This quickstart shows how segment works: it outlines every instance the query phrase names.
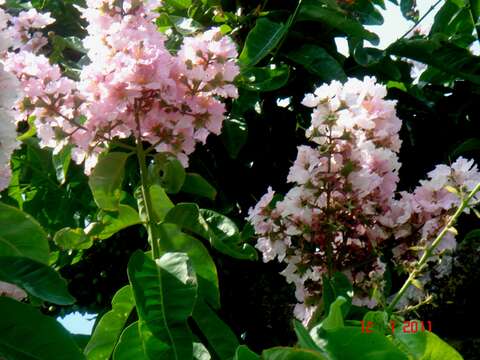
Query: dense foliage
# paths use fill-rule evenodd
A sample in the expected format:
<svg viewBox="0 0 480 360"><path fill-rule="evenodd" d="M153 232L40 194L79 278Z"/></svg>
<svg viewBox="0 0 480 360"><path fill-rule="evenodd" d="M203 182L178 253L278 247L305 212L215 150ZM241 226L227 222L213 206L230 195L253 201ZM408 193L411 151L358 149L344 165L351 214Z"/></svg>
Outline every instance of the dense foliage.
<svg viewBox="0 0 480 360"><path fill-rule="evenodd" d="M380 37L364 26L382 24L383 0L216 1L210 0L119 1L7 0L0 7L0 186L0 292L0 356L9 359L156 359L462 359L449 343L467 359L476 359L480 351L474 290L479 278L476 194L479 175L475 164L480 158L476 104L480 91L480 59L470 50L479 44L480 1L444 0L431 7L438 11L431 29L423 29L414 1L392 1L412 23L412 30L383 50L376 49ZM92 337L71 336L51 317L77 310L99 314ZM404 320L418 330L431 320L434 331L402 332ZM337 50L336 37L348 41L348 57ZM363 331L368 322L374 323L373 334ZM260 259L286 261L287 267L277 262L262 263Z"/></svg>

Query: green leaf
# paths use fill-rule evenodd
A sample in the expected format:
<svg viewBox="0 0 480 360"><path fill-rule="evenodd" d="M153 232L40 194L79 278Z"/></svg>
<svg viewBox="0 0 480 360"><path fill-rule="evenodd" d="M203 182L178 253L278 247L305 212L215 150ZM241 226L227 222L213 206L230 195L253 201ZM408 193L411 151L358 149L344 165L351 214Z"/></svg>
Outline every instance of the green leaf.
<svg viewBox="0 0 480 360"><path fill-rule="evenodd" d="M149 357L155 357L179 360L192 358L193 354L192 335L187 323L187 318L192 314L197 294L197 281L186 254L180 253L167 253L155 261L146 256L142 251L137 250L132 256L128 264L128 277L133 289L134 296L140 323L140 337ZM148 345L152 340L156 343L161 342L167 346L161 347L149 347Z"/></svg>
<svg viewBox="0 0 480 360"><path fill-rule="evenodd" d="M36 135L36 128L34 124L35 119L36 117L32 115L28 117L27 122L29 126L28 130L26 131L22 134L17 137L17 140L20 141L24 141Z"/></svg>
<svg viewBox="0 0 480 360"><path fill-rule="evenodd" d="M324 356L320 353L309 349L305 349L282 347L275 347L270 349L262 351L262 359L269 360L330 360ZM355 357L351 359L356 359Z"/></svg>
<svg viewBox="0 0 480 360"><path fill-rule="evenodd" d="M255 353L249 349L246 345L240 345L236 350L233 360L260 360L260 356Z"/></svg>
<svg viewBox="0 0 480 360"><path fill-rule="evenodd" d="M470 51L454 44L445 39L444 35L440 34L435 34L429 39L402 39L395 42L387 48L387 52L393 55L400 56L425 63L445 72L459 77L480 85L480 57L472 55Z"/></svg>
<svg viewBox="0 0 480 360"><path fill-rule="evenodd" d="M368 324L368 322L372 322L373 324L373 329L382 334L385 334L392 331L389 323L388 322L388 318L389 320L388 314L384 311L370 311L365 314L363 318L364 324Z"/></svg>
<svg viewBox="0 0 480 360"><path fill-rule="evenodd" d="M57 154L52 154L52 162L55 169L56 176L59 183L63 185L66 180L67 174L71 160L71 146L66 146Z"/></svg>
<svg viewBox="0 0 480 360"><path fill-rule="evenodd" d="M164 5L168 5L173 7L177 9L187 9L191 6L192 2L191 0L166 0L162 3L164 3Z"/></svg>
<svg viewBox="0 0 480 360"><path fill-rule="evenodd" d="M121 288L114 296L112 300L112 309L102 316L95 329L92 336L84 350L84 353L88 360L102 360L109 359L114 349L115 345L119 339L123 328L130 314L134 308L135 304L131 287L132 286L128 285Z"/></svg>
<svg viewBox="0 0 480 360"><path fill-rule="evenodd" d="M463 143L456 147L452 153L452 158L458 158L459 156L469 152L476 151L480 150L480 139L478 138L472 138L465 140Z"/></svg>
<svg viewBox="0 0 480 360"><path fill-rule="evenodd" d="M237 158L240 151L246 143L248 138L248 131L247 124L243 117L237 115L235 118L231 117L227 117L224 122L223 125L221 137L230 157L233 159Z"/></svg>
<svg viewBox="0 0 480 360"><path fill-rule="evenodd" d="M28 258L9 256L0 256L0 280L17 285L32 295L37 297L42 300L61 305L68 305L72 304L76 301L69 293L67 289L67 283L55 270L44 264Z"/></svg>
<svg viewBox="0 0 480 360"><path fill-rule="evenodd" d="M53 318L42 314L36 309L31 306L6 297L0 297L0 354L7 359L24 360L80 360L84 359L81 351L65 329Z"/></svg>
<svg viewBox="0 0 480 360"><path fill-rule="evenodd" d="M155 161L149 168L150 179L151 183L160 185L167 193L174 194L178 193L182 187L186 175L185 170L179 160L171 155L164 153L160 153L155 156Z"/></svg>
<svg viewBox="0 0 480 360"><path fill-rule="evenodd" d="M204 197L213 200L216 198L217 192L215 188L206 180L200 175L196 173L187 173L185 179L184 183L181 190L183 192L192 194Z"/></svg>
<svg viewBox="0 0 480 360"><path fill-rule="evenodd" d="M29 215L13 207L0 203L0 253L4 256L14 256L27 257L48 265L49 255L49 248L47 235L39 224Z"/></svg>
<svg viewBox="0 0 480 360"><path fill-rule="evenodd" d="M341 12L341 11L325 7L322 1L318 0L303 0L299 13L296 19L298 21L317 21L327 25L353 38L365 39L374 45L378 45L379 39L377 35L365 29L362 24Z"/></svg>
<svg viewBox="0 0 480 360"><path fill-rule="evenodd" d="M233 332L203 300L200 297L196 302L193 314L193 319L207 340L210 346L219 359L229 359L233 357L235 353L235 349L239 346L238 340Z"/></svg>
<svg viewBox="0 0 480 360"><path fill-rule="evenodd" d="M174 206L172 202L163 188L160 185L154 184L148 188L152 202L153 217L156 222L160 222L164 219L167 214ZM144 216L142 208L144 209L144 207L140 205L142 203L140 200L138 207L140 210L140 215ZM137 196L137 200L141 198L141 195ZM146 219L143 216L144 221ZM141 191L138 193L141 194Z"/></svg>
<svg viewBox="0 0 480 360"><path fill-rule="evenodd" d="M114 349L113 360L153 360L148 356L146 347L143 346L142 341L140 335L138 322L134 322L127 327L121 334L118 342ZM158 342L154 342L155 345L149 344L149 346L158 346ZM101 357L102 360L108 359L108 357Z"/></svg>
<svg viewBox="0 0 480 360"><path fill-rule="evenodd" d="M322 80L326 82L334 80L346 81L347 77L342 67L329 53L319 46L308 44L304 44L300 48L287 53L287 57L293 61L304 66L306 70L312 74L317 76Z"/></svg>
<svg viewBox="0 0 480 360"><path fill-rule="evenodd" d="M129 155L126 153L116 152L112 152L101 157L92 172L89 179L89 185L92 191L95 201L99 208L104 210L115 211L118 209L121 195L121 188L124 176L124 171L125 163Z"/></svg>
<svg viewBox="0 0 480 360"><path fill-rule="evenodd" d="M213 307L217 309L220 307L220 296L217 270L215 264L208 251L201 241L187 234L181 232L177 226L172 224L163 224L159 226L159 235L160 239L159 244L162 253L169 252L181 252L187 254L191 262L196 274L198 283L198 293Z"/></svg>
<svg viewBox="0 0 480 360"><path fill-rule="evenodd" d="M328 315L322 323L321 325L322 329L327 330L331 330L343 327L344 324L343 319L342 309L342 305L348 301L342 296L339 296L331 305L329 310Z"/></svg>
<svg viewBox="0 0 480 360"><path fill-rule="evenodd" d="M243 49L239 57L240 64L245 67L250 67L255 65L275 48L283 37L287 29L286 25L274 22L266 18L258 18L254 27L247 35Z"/></svg>
<svg viewBox="0 0 480 360"><path fill-rule="evenodd" d="M335 272L331 278L326 277L328 276L323 276L323 298L324 304L327 314L329 313L332 304L339 296L343 297L346 301L341 306L343 316L346 317L350 308L353 294L353 289L352 285L346 275L340 272Z"/></svg>
<svg viewBox="0 0 480 360"><path fill-rule="evenodd" d="M242 74L241 80L238 85L249 90L264 92L276 90L284 86L288 81L290 73L290 69L288 65L284 64L277 65L275 64L270 64L269 66L252 68L245 70Z"/></svg>
<svg viewBox="0 0 480 360"><path fill-rule="evenodd" d="M325 350L336 360L349 360L353 359L358 360L408 360L407 356L397 348L388 338L381 334L374 332L368 334L362 333L360 327L346 326L327 331L317 328L319 341L317 343L321 348Z"/></svg>
<svg viewBox="0 0 480 360"><path fill-rule="evenodd" d="M241 259L256 259L257 253L255 249L250 245L242 242L240 234L237 227L233 221L222 215L212 210L203 209L199 209L197 205L193 203L180 203L170 210L165 218L165 222L179 225L182 228L187 229L208 240L213 247L224 254Z"/></svg>
<svg viewBox="0 0 480 360"><path fill-rule="evenodd" d="M61 248L65 250L73 249L78 250L87 249L91 247L93 243L93 239L86 235L83 229L79 228L72 229L68 227L60 230L54 235L54 242Z"/></svg>
<svg viewBox="0 0 480 360"><path fill-rule="evenodd" d="M320 351L320 349L316 344L310 335L305 327L297 320L293 320L293 323L294 329L298 339L298 343L300 347L312 350L319 351Z"/></svg>
<svg viewBox="0 0 480 360"><path fill-rule="evenodd" d="M394 336L395 340L402 344L402 349L406 350L407 354L411 357L412 360L442 360L446 359L451 360L463 360L462 356L452 347L442 340L436 335L427 331L419 331L416 333L404 333L402 329L396 329Z"/></svg>
<svg viewBox="0 0 480 360"><path fill-rule="evenodd" d="M100 239L106 239L110 237L119 231L125 228L141 223L141 220L137 211L128 205L120 204L118 208L118 211L114 212L100 211L98 216L103 226L101 232L96 236Z"/></svg>
<svg viewBox="0 0 480 360"><path fill-rule="evenodd" d="M400 8L403 16L408 20L416 21L418 18L419 14L417 9L416 8L416 0L400 0Z"/></svg>

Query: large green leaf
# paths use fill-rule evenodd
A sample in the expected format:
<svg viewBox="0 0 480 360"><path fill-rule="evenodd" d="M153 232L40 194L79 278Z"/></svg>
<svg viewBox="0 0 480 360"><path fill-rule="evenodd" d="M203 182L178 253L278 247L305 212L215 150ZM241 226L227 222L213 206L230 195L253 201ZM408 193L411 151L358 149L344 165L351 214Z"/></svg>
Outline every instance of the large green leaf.
<svg viewBox="0 0 480 360"><path fill-rule="evenodd" d="M298 339L298 343L300 347L317 351L320 351L320 349L310 335L307 330L298 320L293 320L294 329Z"/></svg>
<svg viewBox="0 0 480 360"><path fill-rule="evenodd" d="M172 209L168 213L165 218L165 222L179 225L182 228L187 229L208 240L213 247L224 254L237 258L244 259L256 259L257 253L255 249L250 245L242 242L240 234L237 227L233 221L222 215L212 210L203 209L199 209L197 205L193 203L179 203Z"/></svg>
<svg viewBox="0 0 480 360"><path fill-rule="evenodd" d="M217 270L215 264L208 251L200 240L182 232L175 224L163 224L159 226L159 234L160 238L159 245L162 253L169 252L182 252L187 254L191 262L196 274L198 283L198 289L199 295L203 297L209 304L215 308L220 308L220 296Z"/></svg>
<svg viewBox="0 0 480 360"><path fill-rule="evenodd" d="M290 73L289 65L283 64L278 65L272 64L266 67L258 67L247 69L242 74L241 82L238 85L250 90L263 92L276 90L284 86L288 81Z"/></svg>
<svg viewBox="0 0 480 360"><path fill-rule="evenodd" d="M460 47L446 40L445 36L441 34L435 34L429 39L402 39L395 42L387 48L388 53L399 56L422 62L435 67L447 73L463 78L476 84L480 84L480 57L472 55L469 50Z"/></svg>
<svg viewBox="0 0 480 360"><path fill-rule="evenodd" d="M152 184L148 189L151 201L152 208L153 214L151 214L155 222L161 222L164 220L165 216L174 205L168 196L163 188L158 184ZM140 187L135 190L134 194L137 201L139 211L141 220L146 221L146 210L142 192Z"/></svg>
<svg viewBox="0 0 480 360"><path fill-rule="evenodd" d="M55 233L54 238L54 242L61 248L66 250L73 249L79 250L91 248L93 242L92 238L86 235L83 229L79 228L72 229L68 227L61 229Z"/></svg>
<svg viewBox="0 0 480 360"><path fill-rule="evenodd" d="M182 253L166 253L161 258L154 261L138 250L132 256L128 264L128 275L133 291L140 323L140 336L149 356L177 360L190 359L193 355L192 335L187 323L187 319L192 313L197 294L197 281L186 254ZM164 347L154 346L148 347L150 342L166 344Z"/></svg>
<svg viewBox="0 0 480 360"><path fill-rule="evenodd" d="M219 359L229 359L233 357L236 349L239 345L237 338L233 332L203 300L204 299L199 298L196 303L194 308L193 317L197 325L202 332L210 347Z"/></svg>
<svg viewBox="0 0 480 360"><path fill-rule="evenodd" d="M84 358L80 350L68 333L54 318L43 315L36 309L31 306L6 297L0 297L0 357L17 360L80 360Z"/></svg>
<svg viewBox="0 0 480 360"><path fill-rule="evenodd" d="M319 0L303 0L299 13L297 17L297 21L317 21L327 25L353 38L366 39L376 46L379 42L379 39L377 35L365 29L360 22L355 20L338 10L326 7L323 1Z"/></svg>
<svg viewBox="0 0 480 360"><path fill-rule="evenodd" d="M246 38L244 46L240 55L239 60L241 65L250 67L255 65L275 48L283 37L287 29L286 25L274 22L266 18L258 18L254 27L249 33Z"/></svg>
<svg viewBox="0 0 480 360"><path fill-rule="evenodd" d="M112 309L102 316L95 329L92 336L84 350L84 353L88 360L102 360L109 359L124 327L129 316L135 305L132 290L130 284L121 288L114 296L112 300Z"/></svg>
<svg viewBox="0 0 480 360"><path fill-rule="evenodd" d="M442 360L446 359L451 360L463 360L462 356L453 348L436 335L428 331L419 331L415 333L406 333L401 329L396 329L394 336L395 340L401 344L400 348L406 352L410 356L412 360Z"/></svg>
<svg viewBox="0 0 480 360"><path fill-rule="evenodd" d="M112 152L103 156L102 155L89 178L89 185L92 191L95 201L99 208L111 211L116 211L119 205L121 194L121 187L123 180L125 163L129 155L127 153L117 152Z"/></svg>
<svg viewBox="0 0 480 360"><path fill-rule="evenodd" d="M118 342L114 349L113 360L153 360L148 356L147 351L142 342L140 335L138 321L131 324L122 332ZM102 357L102 360L108 360L110 357Z"/></svg>
<svg viewBox="0 0 480 360"><path fill-rule="evenodd" d="M117 211L114 212L100 211L98 216L103 226L101 232L96 236L100 239L106 239L110 237L114 234L123 229L141 223L140 217L136 210L129 206L128 205L120 204Z"/></svg>
<svg viewBox="0 0 480 360"><path fill-rule="evenodd" d="M200 175L195 173L187 173L184 183L182 187L181 191L184 192L204 197L209 199L214 200L217 194L216 189L206 180Z"/></svg>
<svg viewBox="0 0 480 360"><path fill-rule="evenodd" d="M322 80L326 82L333 80L345 81L347 77L342 67L329 53L319 46L309 44L305 44L298 49L288 52L287 57L293 61L304 66L307 71L317 76Z"/></svg>
<svg viewBox="0 0 480 360"><path fill-rule="evenodd" d="M367 334L362 332L360 327L347 326L345 327L340 327L327 331L321 328L316 328L318 333L316 339L317 345L331 355L337 360L408 360L407 356L402 352L386 337L382 334L375 332Z"/></svg>
<svg viewBox="0 0 480 360"><path fill-rule="evenodd" d="M7 256L14 256L27 257L40 262L47 264L49 259L49 248L47 235L39 224L29 215L13 207L0 203L0 254Z"/></svg>
<svg viewBox="0 0 480 360"><path fill-rule="evenodd" d="M260 360L260 356L255 353L249 349L246 345L240 345L236 350L233 360Z"/></svg>
<svg viewBox="0 0 480 360"><path fill-rule="evenodd" d="M262 359L269 360L330 360L318 352L308 349L293 348L283 347L275 347L262 352ZM355 357L351 359L356 359Z"/></svg>
<svg viewBox="0 0 480 360"><path fill-rule="evenodd" d="M72 304L76 301L69 293L67 289L67 283L55 270L44 264L25 257L4 256L0 256L0 281L3 281L15 284L34 296L49 302L61 305L68 305Z"/></svg>

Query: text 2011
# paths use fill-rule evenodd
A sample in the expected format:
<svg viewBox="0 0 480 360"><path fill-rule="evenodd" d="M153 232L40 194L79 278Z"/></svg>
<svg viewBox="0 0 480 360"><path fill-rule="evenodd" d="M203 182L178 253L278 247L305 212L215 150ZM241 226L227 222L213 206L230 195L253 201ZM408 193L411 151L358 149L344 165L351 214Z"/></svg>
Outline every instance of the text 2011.
<svg viewBox="0 0 480 360"><path fill-rule="evenodd" d="M431 321L404 321L403 324L400 324L401 328L404 333L411 333L413 334L419 332L423 332L427 330L431 332L432 330L432 325ZM368 334L372 333L375 325L374 322L370 321L365 322L363 319L361 322L361 329L362 333L366 333ZM394 321L390 321L390 329L393 335L396 325Z"/></svg>

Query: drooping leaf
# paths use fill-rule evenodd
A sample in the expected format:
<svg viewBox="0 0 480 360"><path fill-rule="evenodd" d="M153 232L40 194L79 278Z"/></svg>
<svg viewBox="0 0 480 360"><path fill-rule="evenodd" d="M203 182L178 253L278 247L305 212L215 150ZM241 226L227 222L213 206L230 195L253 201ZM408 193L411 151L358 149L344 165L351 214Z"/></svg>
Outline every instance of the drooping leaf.
<svg viewBox="0 0 480 360"><path fill-rule="evenodd" d="M100 158L97 164L93 170L89 178L89 185L92 191L95 201L99 208L110 211L114 211L118 210L121 193L121 187L123 180L125 163L128 157L128 153L116 152L111 152Z"/></svg>
<svg viewBox="0 0 480 360"><path fill-rule="evenodd" d="M110 237L119 231L125 228L141 223L140 217L136 210L129 206L128 205L120 204L117 211L114 212L100 211L98 216L103 226L101 232L96 236L100 239L106 239Z"/></svg>
<svg viewBox="0 0 480 360"><path fill-rule="evenodd" d="M36 309L31 306L6 297L0 297L0 354L7 359L24 360L80 360L85 359L81 351L65 329L53 318L42 314Z"/></svg>
<svg viewBox="0 0 480 360"><path fill-rule="evenodd" d="M341 65L325 50L317 45L305 44L298 49L288 52L287 57L293 61L304 66L306 70L312 74L317 76L322 80L326 82L333 80L345 81L347 77Z"/></svg>
<svg viewBox="0 0 480 360"><path fill-rule="evenodd" d="M0 203L0 254L4 256L15 256L26 257L47 264L49 259L49 248L47 235L39 224L29 215L13 207Z"/></svg>
<svg viewBox="0 0 480 360"><path fill-rule="evenodd" d="M42 300L61 305L68 305L72 304L76 301L69 293L67 287L67 283L55 270L44 264L28 258L11 256L0 256L0 280L17 285L32 295L37 297Z"/></svg>
<svg viewBox="0 0 480 360"><path fill-rule="evenodd" d="M152 184L148 189L152 207L153 213L153 219L155 222L159 222L163 221L168 211L174 207L174 205L168 196L165 191L161 186L157 184ZM137 200L138 207L141 219L146 222L146 210L141 188L137 188L135 191L135 197Z"/></svg>
<svg viewBox="0 0 480 360"><path fill-rule="evenodd" d="M151 184L159 184L168 194L175 194L179 192L183 185L186 174L183 166L177 158L165 153L160 153L155 156L154 163L149 168L150 180Z"/></svg>
<svg viewBox="0 0 480 360"><path fill-rule="evenodd" d="M182 187L181 191L184 192L204 197L209 199L214 200L217 194L216 189L206 180L200 175L196 173L187 173L186 176L185 181Z"/></svg>
<svg viewBox="0 0 480 360"><path fill-rule="evenodd" d="M272 51L277 46L284 35L287 28L286 25L272 21L266 18L258 18L254 27L249 33L246 38L245 43L239 58L240 64L245 67L250 67L255 65Z"/></svg>
<svg viewBox="0 0 480 360"><path fill-rule="evenodd" d="M119 338L127 320L135 305L132 290L130 284L121 288L114 296L112 300L112 308L110 311L103 315L96 327L86 347L85 346L84 353L88 360L100 360L109 359Z"/></svg>
<svg viewBox="0 0 480 360"><path fill-rule="evenodd" d="M398 56L409 58L433 66L446 73L451 74L472 82L476 84L480 84L480 58L471 54L469 50L460 47L446 40L444 35L440 34L434 34L430 39L402 39L395 42L387 48L388 53Z"/></svg>
<svg viewBox="0 0 480 360"><path fill-rule="evenodd" d="M330 8L324 6L323 2L318 0L303 0L299 13L297 17L297 21L317 21L327 25L353 38L364 39L375 45L379 44L379 39L377 35L365 29L360 22L355 20L338 10Z"/></svg>
<svg viewBox="0 0 480 360"><path fill-rule="evenodd" d="M159 246L162 253L171 252L181 252L187 254L191 262L196 274L198 283L198 293L213 307L217 309L220 307L220 296L217 270L215 264L208 251L200 240L182 232L176 225L170 224L163 224L159 226L159 238L160 236Z"/></svg>
<svg viewBox="0 0 480 360"><path fill-rule="evenodd" d="M247 140L248 136L248 128L244 118L240 116L230 117L224 120L221 137L230 157L234 159L237 158L238 154L245 144Z"/></svg>
<svg viewBox="0 0 480 360"><path fill-rule="evenodd" d="M55 169L56 177L60 184L64 184L67 178L67 174L71 160L71 146L66 146L57 154L52 154L52 162Z"/></svg>
<svg viewBox="0 0 480 360"><path fill-rule="evenodd" d="M416 8L416 0L400 0L400 8L403 15L407 20L411 20L415 21L419 19L418 18L419 14L417 9Z"/></svg>
<svg viewBox="0 0 480 360"><path fill-rule="evenodd" d="M192 313L197 294L197 281L186 254L182 253L167 253L155 261L146 256L142 251L137 250L132 256L128 265L128 277L132 286L139 319L140 337L149 357L157 357L176 360L192 358L193 354L192 335L187 323L187 319ZM150 342L165 344L165 346L148 346Z"/></svg>
<svg viewBox="0 0 480 360"><path fill-rule="evenodd" d="M54 235L54 242L61 248L65 250L73 249L78 250L87 249L91 247L93 243L93 239L86 235L83 229L79 228L73 229L68 227L60 230Z"/></svg>
<svg viewBox="0 0 480 360"><path fill-rule="evenodd" d="M203 300L200 297L196 302L193 314L193 319L207 340L210 347L220 359L229 359L233 357L235 353L235 350L239 344L237 338L233 332Z"/></svg>
<svg viewBox="0 0 480 360"><path fill-rule="evenodd" d="M187 229L208 240L213 247L224 254L237 258L244 259L255 259L257 255L256 250L250 245L242 242L240 234L235 223L226 217L212 210L203 209L199 209L197 205L193 203L180 203L168 212L165 218L165 222L176 224L183 228Z"/></svg>

